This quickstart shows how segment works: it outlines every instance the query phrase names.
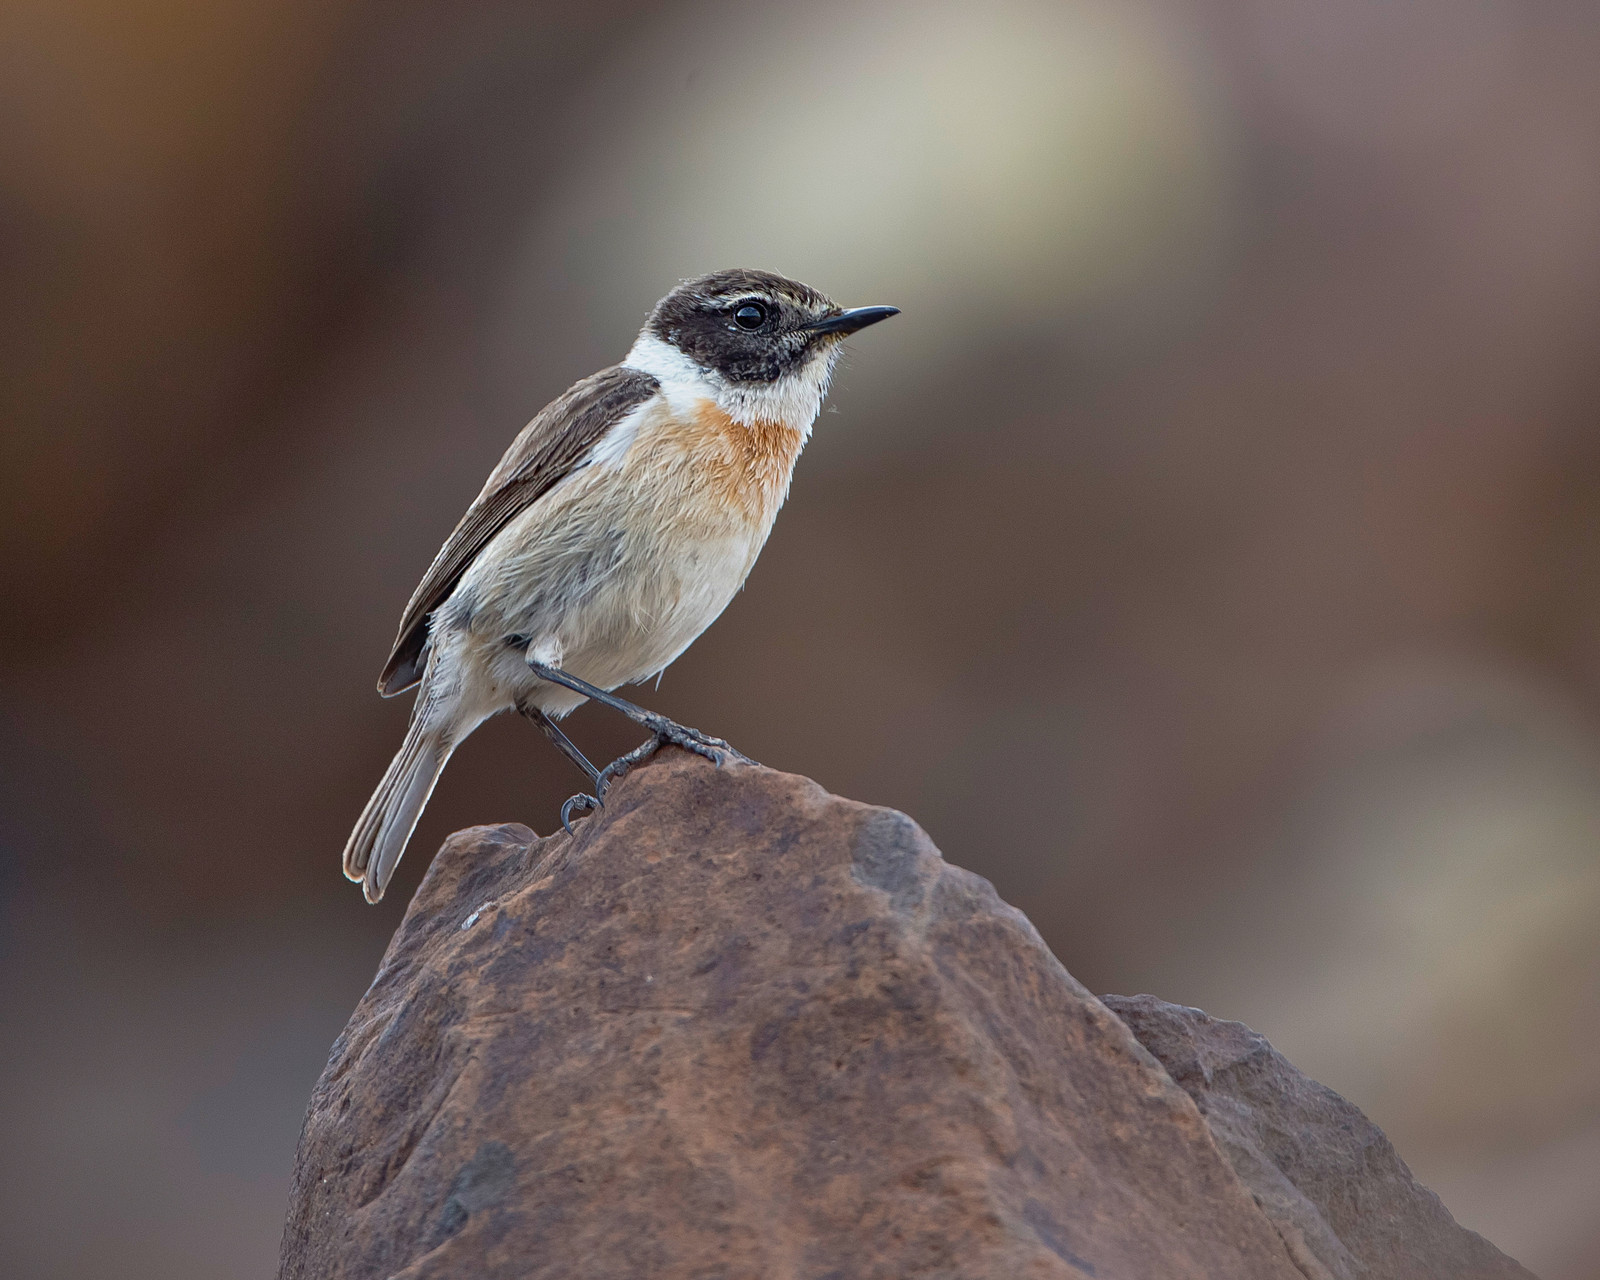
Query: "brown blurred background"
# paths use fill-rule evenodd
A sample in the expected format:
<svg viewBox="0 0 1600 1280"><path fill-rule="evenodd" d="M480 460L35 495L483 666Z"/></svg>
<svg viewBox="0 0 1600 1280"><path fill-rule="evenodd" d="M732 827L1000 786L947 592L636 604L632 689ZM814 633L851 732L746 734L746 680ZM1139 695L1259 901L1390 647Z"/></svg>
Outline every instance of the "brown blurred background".
<svg viewBox="0 0 1600 1280"><path fill-rule="evenodd" d="M0 792L0 1274L21 1277L256 1277L271 1274L303 1102L439 838L463 824L518 819L546 832L578 778L525 723L493 722L458 754L383 907L370 910L337 870L342 840L398 739L407 708L372 691L400 610L434 550L516 429L570 381L620 357L648 306L679 278L735 263L794 273L848 303L898 303L906 315L857 342L749 589L645 700L840 792L912 812L953 860L989 876L1093 990L1154 993L1248 1022L1378 1120L1455 1213L1551 1280L1600 1276L1600 9L1585 0L1174 0L1170 3L450 4L420 0L6 0L0 11ZM572 731L599 758L633 743L624 727L586 709Z"/></svg>

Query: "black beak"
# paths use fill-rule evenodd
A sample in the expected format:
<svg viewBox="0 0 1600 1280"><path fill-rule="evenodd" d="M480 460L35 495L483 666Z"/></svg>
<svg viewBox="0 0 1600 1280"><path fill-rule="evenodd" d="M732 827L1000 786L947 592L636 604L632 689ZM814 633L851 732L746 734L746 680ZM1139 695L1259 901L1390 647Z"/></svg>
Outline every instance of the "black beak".
<svg viewBox="0 0 1600 1280"><path fill-rule="evenodd" d="M804 327L804 331L816 334L828 334L849 335L899 313L900 309L892 306L869 306L847 310Z"/></svg>

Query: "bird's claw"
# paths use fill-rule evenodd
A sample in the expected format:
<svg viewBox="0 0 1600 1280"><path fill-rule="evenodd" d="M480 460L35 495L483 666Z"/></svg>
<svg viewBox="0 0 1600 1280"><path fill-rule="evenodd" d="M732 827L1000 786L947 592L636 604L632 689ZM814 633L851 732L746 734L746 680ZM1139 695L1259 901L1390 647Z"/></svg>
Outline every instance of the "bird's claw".
<svg viewBox="0 0 1600 1280"><path fill-rule="evenodd" d="M573 811L588 812L603 807L603 802L600 796L580 793L568 798L563 805L559 816L563 827L569 836L574 834L570 819Z"/></svg>
<svg viewBox="0 0 1600 1280"><path fill-rule="evenodd" d="M617 779L624 775L635 765L648 758L659 748L664 739L660 734L654 734L651 738L636 748L613 761L602 769L597 776L595 786L595 794L603 800L609 786Z"/></svg>
<svg viewBox="0 0 1600 1280"><path fill-rule="evenodd" d="M560 814L562 826L570 836L574 834L571 819L574 813L586 813L603 807L605 796L610 785L636 765L647 759L663 746L669 743L702 756L720 768L730 760L749 761L746 757L725 741L659 716L647 724L652 736L638 747L613 761L596 775L594 794L580 793L571 797L563 804Z"/></svg>
<svg viewBox="0 0 1600 1280"><path fill-rule="evenodd" d="M633 751L624 756L611 762L600 771L595 781L595 793L602 801L610 785L629 770L632 764L637 763Z"/></svg>
<svg viewBox="0 0 1600 1280"><path fill-rule="evenodd" d="M724 740L664 718L648 726L654 734L654 743L648 744L652 751L667 743L678 746L706 758L719 768L730 760L746 760L744 756Z"/></svg>
<svg viewBox="0 0 1600 1280"><path fill-rule="evenodd" d="M749 761L726 741L661 717L648 724L652 736L639 746L610 763L599 772L595 784L595 794L602 802L610 785L636 765L647 759L666 744L676 745L707 758L719 768L730 760Z"/></svg>

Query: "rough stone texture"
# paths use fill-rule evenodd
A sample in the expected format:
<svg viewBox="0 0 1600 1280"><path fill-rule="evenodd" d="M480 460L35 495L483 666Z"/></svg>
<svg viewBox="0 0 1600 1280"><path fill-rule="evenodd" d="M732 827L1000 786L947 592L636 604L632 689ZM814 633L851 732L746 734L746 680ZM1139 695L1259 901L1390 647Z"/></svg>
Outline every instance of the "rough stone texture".
<svg viewBox="0 0 1600 1280"><path fill-rule="evenodd" d="M1418 1183L1381 1130L1341 1096L1301 1074L1261 1036L1243 1024L1213 1019L1203 1012L1145 996L1102 998L1197 1104L1221 1150L1276 1227L1303 1273L1318 1280L1415 1280L1419 1277L1451 1277L1457 1280L1530 1280L1531 1274L1478 1235L1457 1225L1435 1194Z"/></svg>
<svg viewBox="0 0 1600 1280"><path fill-rule="evenodd" d="M1389 1151L1375 1182L1360 1158L1320 1171L1313 1142L1299 1152L1273 1127L1300 1114L1258 1109L1246 1092L1224 1094L1200 1066L1198 1094L1215 1117L1225 1095L1244 1117L1222 1137L1283 1174L1281 1183L1235 1173L1194 1101L1120 1019L1063 970L1022 915L1000 902L987 882L949 865L904 815L833 798L807 780L742 765L721 770L673 750L621 781L575 835L538 839L520 825L458 832L440 852L317 1086L301 1142L280 1271L283 1277L833 1278L906 1277L1290 1280L1361 1272L1369 1249L1384 1247L1381 1227L1364 1228L1331 1256L1348 1271L1313 1270L1351 1222L1390 1212L1384 1194L1421 1194ZM1189 1029L1135 1000L1141 1032L1178 1063ZM1438 1270L1430 1255L1406 1276L1516 1274ZM1405 1237L1408 1259L1437 1239ZM1295 1262L1290 1226L1307 1238Z"/></svg>

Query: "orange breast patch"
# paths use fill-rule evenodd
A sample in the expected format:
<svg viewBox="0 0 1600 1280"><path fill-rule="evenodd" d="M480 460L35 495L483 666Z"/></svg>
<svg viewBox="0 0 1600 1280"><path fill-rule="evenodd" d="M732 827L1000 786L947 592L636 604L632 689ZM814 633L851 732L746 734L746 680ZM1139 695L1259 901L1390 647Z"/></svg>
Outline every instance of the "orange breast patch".
<svg viewBox="0 0 1600 1280"><path fill-rule="evenodd" d="M782 422L763 421L747 424L735 421L713 403L704 402L691 417L674 417L666 431L693 461L699 483L722 504L744 508L752 518L769 520L783 500L804 439L803 431Z"/></svg>

